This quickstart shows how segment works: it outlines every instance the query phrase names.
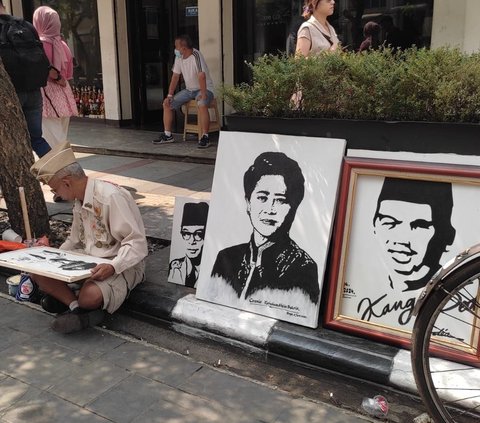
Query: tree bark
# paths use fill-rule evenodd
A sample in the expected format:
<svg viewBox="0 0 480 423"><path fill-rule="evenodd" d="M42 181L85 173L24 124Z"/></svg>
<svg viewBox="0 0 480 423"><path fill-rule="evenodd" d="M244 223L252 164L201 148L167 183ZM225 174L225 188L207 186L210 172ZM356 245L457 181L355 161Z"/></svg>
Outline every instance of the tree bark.
<svg viewBox="0 0 480 423"><path fill-rule="evenodd" d="M34 161L29 135L24 115L13 85L0 58L0 185L7 207L9 221L11 228L25 239L26 237L18 187L24 187L32 236L38 238L50 232L48 211L40 184L33 176L29 170Z"/></svg>

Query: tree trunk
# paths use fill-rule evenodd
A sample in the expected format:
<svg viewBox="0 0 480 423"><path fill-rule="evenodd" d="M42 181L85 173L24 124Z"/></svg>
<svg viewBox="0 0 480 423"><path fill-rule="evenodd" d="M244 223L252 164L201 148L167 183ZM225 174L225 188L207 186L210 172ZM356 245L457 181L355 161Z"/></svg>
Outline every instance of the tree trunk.
<svg viewBox="0 0 480 423"><path fill-rule="evenodd" d="M32 236L38 238L50 232L48 211L40 184L33 176L29 170L34 161L29 135L24 115L13 85L0 60L0 186L6 203L9 220L11 228L25 239L26 237L18 187L24 187Z"/></svg>

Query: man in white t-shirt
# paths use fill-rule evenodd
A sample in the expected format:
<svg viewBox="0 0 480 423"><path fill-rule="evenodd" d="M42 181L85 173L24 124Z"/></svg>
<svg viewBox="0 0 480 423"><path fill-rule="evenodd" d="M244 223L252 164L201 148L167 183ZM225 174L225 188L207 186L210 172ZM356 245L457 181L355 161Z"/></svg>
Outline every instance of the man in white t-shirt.
<svg viewBox="0 0 480 423"><path fill-rule="evenodd" d="M164 131L158 139L152 140L153 144L162 144L175 142L171 132L174 114L174 110L178 110L181 106L191 100L196 99L198 106L198 117L203 133L198 145L199 148L205 148L209 146L209 137L208 133L210 120L208 110L208 106L214 98L213 89L213 83L210 77L208 68L203 56L198 50L193 48L192 41L188 35L182 35L175 38L175 61L172 69L173 73L169 87L167 98L163 101L163 115ZM173 95L182 74L186 88L175 95Z"/></svg>

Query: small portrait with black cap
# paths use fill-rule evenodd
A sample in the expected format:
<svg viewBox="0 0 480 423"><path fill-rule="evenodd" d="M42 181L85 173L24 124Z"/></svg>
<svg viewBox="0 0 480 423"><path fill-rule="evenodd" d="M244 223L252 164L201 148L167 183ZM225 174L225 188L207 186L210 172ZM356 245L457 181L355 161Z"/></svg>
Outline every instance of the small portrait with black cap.
<svg viewBox="0 0 480 423"><path fill-rule="evenodd" d="M171 255L169 269L168 281L194 288L198 278L199 270L203 249L209 206L208 202L202 201L192 202L191 198L176 197L176 199ZM177 214L182 214L179 220Z"/></svg>

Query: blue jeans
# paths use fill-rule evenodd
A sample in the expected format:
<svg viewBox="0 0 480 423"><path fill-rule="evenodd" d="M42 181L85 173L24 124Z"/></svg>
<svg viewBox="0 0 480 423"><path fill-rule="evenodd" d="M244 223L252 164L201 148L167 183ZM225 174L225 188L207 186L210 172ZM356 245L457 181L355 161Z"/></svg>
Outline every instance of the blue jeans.
<svg viewBox="0 0 480 423"><path fill-rule="evenodd" d="M30 136L31 145L38 157L42 157L52 149L47 142L42 136L42 118L43 102L40 89L36 89L31 91L25 91L17 92L18 97L26 120L27 126Z"/></svg>

